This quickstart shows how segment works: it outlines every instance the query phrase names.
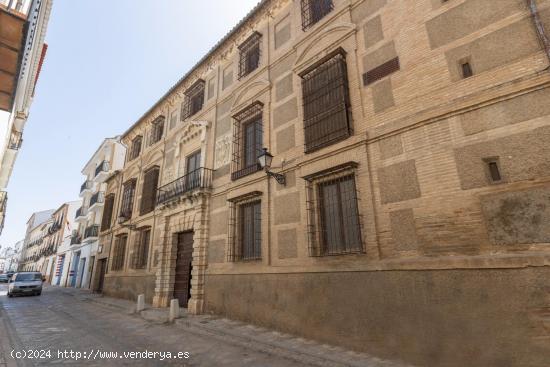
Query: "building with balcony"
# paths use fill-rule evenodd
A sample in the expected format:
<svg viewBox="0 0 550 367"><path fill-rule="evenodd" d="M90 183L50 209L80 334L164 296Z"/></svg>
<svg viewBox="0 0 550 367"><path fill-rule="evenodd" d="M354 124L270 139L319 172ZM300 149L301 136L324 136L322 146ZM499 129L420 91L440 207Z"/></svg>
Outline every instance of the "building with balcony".
<svg viewBox="0 0 550 367"><path fill-rule="evenodd" d="M545 366L550 358L548 319L550 279L550 184L548 137L550 133L550 33L550 2L502 0L497 3L477 0L386 1L346 0L264 0L187 73L121 137L129 149L124 168L109 182L113 203L104 206L104 217L109 219L99 241L110 246L103 293L130 298L142 293L154 306L166 307L174 297L192 313L208 312L240 320L422 366Z"/></svg>
<svg viewBox="0 0 550 367"><path fill-rule="evenodd" d="M25 237L21 251L18 267L18 270L23 271L42 271L43 257L41 253L45 242L44 240L48 235L48 230L49 226L53 221L51 217L55 210L54 209L33 213L27 222L27 227Z"/></svg>
<svg viewBox="0 0 550 367"><path fill-rule="evenodd" d="M95 152L82 170L85 180L80 188L80 196L82 200L82 206L76 211L75 218L77 225L71 237L72 265L73 263L71 286L89 288L90 282L98 253L99 228L101 224L103 209L106 202L105 191L107 187L105 180L114 172L122 168L124 163L126 148L120 141L120 137L106 138Z"/></svg>
<svg viewBox="0 0 550 367"><path fill-rule="evenodd" d="M5 191L19 150L22 144L24 127L30 112L30 108L35 92L35 87L46 52L47 46L44 42L52 4L52 0L0 0L0 190ZM5 204L0 216L5 216Z"/></svg>
<svg viewBox="0 0 550 367"><path fill-rule="evenodd" d="M147 302L166 303L174 296L169 279L174 276L175 266L172 262L172 245L185 240L186 258L184 268L179 274L181 283L188 290L180 291L182 299L189 298L189 282L193 265L197 270L205 262L206 236L208 223L207 211L213 174L212 161L206 153L214 147L208 145L208 137L211 132L212 111L201 111L203 102L194 103L195 116L180 114L180 105L185 99L174 94L153 109L123 134L121 140L128 148L124 169L110 180L110 188L106 194L100 238L104 251L109 250L106 275L96 277L104 293L132 299L139 294L144 294ZM192 266L193 241L200 250ZM194 86L196 94L204 85L200 81ZM182 306L187 307L187 301L182 301ZM98 273L102 267L96 266ZM204 96L197 94L199 99Z"/></svg>

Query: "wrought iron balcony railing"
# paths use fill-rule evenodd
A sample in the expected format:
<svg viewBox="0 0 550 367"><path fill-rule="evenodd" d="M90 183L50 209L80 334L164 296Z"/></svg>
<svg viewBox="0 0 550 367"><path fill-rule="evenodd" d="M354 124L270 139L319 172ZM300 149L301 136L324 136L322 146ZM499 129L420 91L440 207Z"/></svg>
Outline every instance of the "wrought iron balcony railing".
<svg viewBox="0 0 550 367"><path fill-rule="evenodd" d="M71 237L70 245L79 244L81 243L81 236L77 233L73 233Z"/></svg>
<svg viewBox="0 0 550 367"><path fill-rule="evenodd" d="M81 217L83 217L87 215L88 209L85 207L80 207L76 212L75 219Z"/></svg>
<svg viewBox="0 0 550 367"><path fill-rule="evenodd" d="M213 170L201 167L159 188L157 195L157 205L163 204L182 195L197 189L205 189L211 187Z"/></svg>
<svg viewBox="0 0 550 367"><path fill-rule="evenodd" d="M92 237L97 237L99 232L99 226L97 225L94 225L90 226L85 229L84 238L85 239Z"/></svg>
<svg viewBox="0 0 550 367"><path fill-rule="evenodd" d="M86 180L81 186L80 192L82 193L84 191L88 189L91 189L93 185L92 181Z"/></svg>
<svg viewBox="0 0 550 367"><path fill-rule="evenodd" d="M95 172L95 176L93 177L97 177L101 172L108 172L110 168L109 162L107 161L103 161L101 164L96 167Z"/></svg>
<svg viewBox="0 0 550 367"><path fill-rule="evenodd" d="M97 192L91 197L90 202L90 207L94 205L100 203L98 204L104 203L104 192Z"/></svg>
<svg viewBox="0 0 550 367"><path fill-rule="evenodd" d="M23 140L22 137L22 132L14 131L12 131L10 137L8 148L12 150L16 150L20 149Z"/></svg>

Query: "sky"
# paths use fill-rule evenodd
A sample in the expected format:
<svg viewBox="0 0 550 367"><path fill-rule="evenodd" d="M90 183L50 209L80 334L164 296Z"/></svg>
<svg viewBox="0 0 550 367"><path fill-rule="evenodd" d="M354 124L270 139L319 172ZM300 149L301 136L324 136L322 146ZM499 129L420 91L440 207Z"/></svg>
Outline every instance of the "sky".
<svg viewBox="0 0 550 367"><path fill-rule="evenodd" d="M256 5L259 0L114 0L108 1L86 0L54 0L46 37L48 48L23 136L23 146L19 153L8 187L8 202L5 226L0 238L0 246L10 246L24 238L26 222L33 212L58 208L62 203L78 199L81 184L86 179L80 171L105 138L122 134L151 107L234 26Z"/></svg>

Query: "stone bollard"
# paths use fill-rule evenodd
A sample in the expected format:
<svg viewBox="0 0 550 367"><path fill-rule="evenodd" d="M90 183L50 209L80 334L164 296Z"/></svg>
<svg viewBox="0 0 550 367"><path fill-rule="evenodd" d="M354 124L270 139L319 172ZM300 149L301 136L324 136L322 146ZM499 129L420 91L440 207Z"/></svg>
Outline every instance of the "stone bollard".
<svg viewBox="0 0 550 367"><path fill-rule="evenodd" d="M180 314L180 312L179 301L176 299L172 299L170 303L169 320L171 322L172 322L177 318L179 318Z"/></svg>
<svg viewBox="0 0 550 367"><path fill-rule="evenodd" d="M141 295L138 295L137 300L136 312L139 313L145 309L145 299L143 294L139 294Z"/></svg>

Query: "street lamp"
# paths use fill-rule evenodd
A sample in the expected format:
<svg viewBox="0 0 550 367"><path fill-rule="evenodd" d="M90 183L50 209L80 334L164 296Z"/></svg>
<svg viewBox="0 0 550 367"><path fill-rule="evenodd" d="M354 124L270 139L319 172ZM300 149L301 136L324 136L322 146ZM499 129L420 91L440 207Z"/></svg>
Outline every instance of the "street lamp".
<svg viewBox="0 0 550 367"><path fill-rule="evenodd" d="M258 156L258 164L259 162L261 168L265 170L266 174L269 176L274 177L277 182L282 185L286 185L286 178L284 174L275 173L270 171L271 164L273 159L273 156L268 152L267 148L263 148L263 152Z"/></svg>

